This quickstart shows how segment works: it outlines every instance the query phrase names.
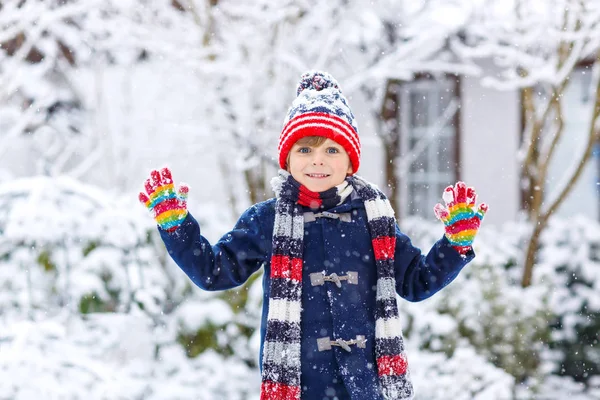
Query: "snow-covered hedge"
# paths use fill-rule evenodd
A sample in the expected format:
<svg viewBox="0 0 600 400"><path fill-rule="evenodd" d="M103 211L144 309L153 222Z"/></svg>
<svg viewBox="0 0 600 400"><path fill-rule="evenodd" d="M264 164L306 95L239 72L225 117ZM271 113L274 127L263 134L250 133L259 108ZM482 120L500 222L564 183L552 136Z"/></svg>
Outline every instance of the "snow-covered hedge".
<svg viewBox="0 0 600 400"><path fill-rule="evenodd" d="M451 354L465 342L490 363L515 377L519 399L538 393L541 398L563 398L559 395L548 397L548 387L564 381L565 391L590 396L600 378L600 262L600 227L597 222L581 217L566 220L554 218L542 237L539 260L535 267L533 283L529 288L521 288L522 261L530 228L527 224L510 222L496 230L484 225L476 240L475 250L478 256L463 271L454 282L435 296L421 303L399 302L405 313L407 336L418 342L421 349ZM403 226L418 246L426 249L442 234L438 224L409 219ZM568 382L582 382L582 387Z"/></svg>
<svg viewBox="0 0 600 400"><path fill-rule="evenodd" d="M0 366L0 398L104 398L257 399L259 387L258 358L262 287L259 273L244 287L234 291L209 293L196 289L167 257L152 222L135 201L120 202L101 191L69 179L31 178L0 184ZM520 288L521 264L529 228L525 223L508 223L497 231L484 225L476 241L477 256L452 284L433 297L417 304L399 300L411 372L419 400L458 399L600 399L600 345L600 228L597 223L583 218L553 220L544 235L532 287ZM443 233L438 223L410 220L402 225L417 246L427 250ZM227 218L217 217L219 206L204 205L197 216L205 234L213 241L231 226ZM36 384L31 386L31 376L36 375Z"/></svg>
<svg viewBox="0 0 600 400"><path fill-rule="evenodd" d="M156 348L156 341L173 333L173 327L158 326L146 315L135 311L127 314L115 313L100 313L81 315L62 313L51 318L38 316L35 321L23 320L13 322L0 331L0 398L19 400L44 399L142 399L146 400L175 399L213 400L218 399L242 400L252 398L258 398L259 378L255 371L244 364L209 350L194 358L188 358L183 348L174 343Z"/></svg>
<svg viewBox="0 0 600 400"><path fill-rule="evenodd" d="M259 342L256 329L260 311L260 293L245 287L236 291L206 293L192 286L189 280L169 259L152 220L137 202L135 193L122 202L103 190L67 178L36 177L6 182L0 185L0 328L0 398L20 399L47 398L121 398L244 399L259 388L257 365ZM208 236L215 237L214 230L223 228L216 221L207 221L206 215L219 215L208 206L197 216ZM30 385L32 374L36 376L36 385ZM246 311L246 304L251 305L252 311ZM228 382L233 377L237 383Z"/></svg>
<svg viewBox="0 0 600 400"><path fill-rule="evenodd" d="M0 307L24 310L41 309L51 312L58 308L67 308L83 312L104 311L127 311L134 305L153 313L160 313L160 307L174 291L171 287L174 283L165 267L158 259L160 252L148 235L153 226L127 207L121 207L105 192L67 178L36 177L9 182L0 186L0 234L3 239L0 244Z"/></svg>

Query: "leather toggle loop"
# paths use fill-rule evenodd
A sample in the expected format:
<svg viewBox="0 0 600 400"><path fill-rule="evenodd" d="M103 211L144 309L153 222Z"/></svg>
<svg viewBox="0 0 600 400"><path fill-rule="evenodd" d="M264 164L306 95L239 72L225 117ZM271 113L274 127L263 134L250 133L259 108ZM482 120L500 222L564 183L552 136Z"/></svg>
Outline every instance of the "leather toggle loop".
<svg viewBox="0 0 600 400"><path fill-rule="evenodd" d="M325 211L316 213L310 212L304 212L304 219L305 223L312 222L316 221L317 218L324 218L337 219L343 222L352 222L351 213L335 213Z"/></svg>

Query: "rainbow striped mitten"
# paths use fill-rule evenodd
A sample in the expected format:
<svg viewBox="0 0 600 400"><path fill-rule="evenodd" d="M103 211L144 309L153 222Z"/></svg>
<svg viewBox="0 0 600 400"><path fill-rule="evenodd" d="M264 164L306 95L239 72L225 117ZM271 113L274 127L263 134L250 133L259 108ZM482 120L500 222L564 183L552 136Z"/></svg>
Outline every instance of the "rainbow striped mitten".
<svg viewBox="0 0 600 400"><path fill-rule="evenodd" d="M159 172L154 169L145 183L145 188L147 195L141 191L139 194L139 199L151 212L158 225L164 230L171 232L175 231L181 224L187 216L187 198L189 190L188 186L184 184L180 185L179 189L175 192L172 176L169 169L166 167Z"/></svg>
<svg viewBox="0 0 600 400"><path fill-rule="evenodd" d="M434 212L437 218L445 224L445 235L453 247L463 256L470 251L475 236L480 226L481 221L488 209L487 205L483 203L476 208L476 195L475 190L471 187L467 188L464 182L457 182L454 187L449 186L445 189L442 197L447 206L444 206L438 203L434 208Z"/></svg>

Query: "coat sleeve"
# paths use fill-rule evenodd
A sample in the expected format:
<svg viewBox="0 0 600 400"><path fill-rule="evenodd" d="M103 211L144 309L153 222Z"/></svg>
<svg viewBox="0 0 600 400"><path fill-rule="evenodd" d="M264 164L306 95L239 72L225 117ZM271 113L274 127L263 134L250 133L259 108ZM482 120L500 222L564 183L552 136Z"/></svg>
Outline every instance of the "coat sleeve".
<svg viewBox="0 0 600 400"><path fill-rule="evenodd" d="M170 256L175 262L197 286L204 290L213 291L230 289L241 285L267 261L268 250L267 246L268 242L262 234L260 224L257 216L256 207L251 207L240 217L233 230L224 235L213 247L201 234L199 224L190 213L179 228L173 234L158 228Z"/></svg>
<svg viewBox="0 0 600 400"><path fill-rule="evenodd" d="M411 240L396 227L395 274L397 293L406 300L415 302L427 299L446 286L456 278L463 267L476 256L472 250L463 257L453 248L445 236L435 243L427 255L423 255L420 249L412 245Z"/></svg>

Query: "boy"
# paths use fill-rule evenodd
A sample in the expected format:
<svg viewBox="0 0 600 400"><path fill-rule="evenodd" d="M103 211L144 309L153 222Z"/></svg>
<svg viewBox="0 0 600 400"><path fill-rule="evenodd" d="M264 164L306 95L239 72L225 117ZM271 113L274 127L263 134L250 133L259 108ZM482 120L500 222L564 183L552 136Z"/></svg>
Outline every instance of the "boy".
<svg viewBox="0 0 600 400"><path fill-rule="evenodd" d="M261 399L285 400L292 399L409 399L413 397L396 301L396 293L410 301L424 300L446 286L474 256L471 245L487 207L483 204L475 210L476 193L461 182L447 188L443 197L447 206L436 205L434 214L446 224L446 232L425 257L398 228L389 202L379 190L356 175L360 161L360 143L353 115L335 80L324 72L309 72L302 76L295 100L289 110L279 142L279 175L271 181L277 197L255 205L242 215L233 230L225 235L213 246L201 235L199 225L186 210L187 187L183 187L175 194L170 170L153 171L145 186L147 194L140 193L140 199L152 211L169 254L196 285L205 290L223 290L242 285L250 276L264 265L263 288L264 292L261 328Z"/></svg>

